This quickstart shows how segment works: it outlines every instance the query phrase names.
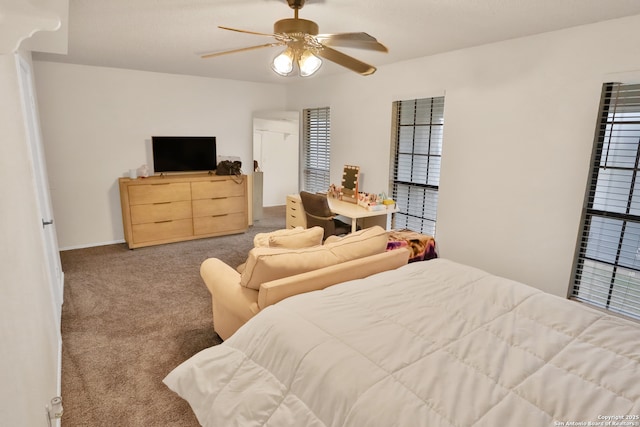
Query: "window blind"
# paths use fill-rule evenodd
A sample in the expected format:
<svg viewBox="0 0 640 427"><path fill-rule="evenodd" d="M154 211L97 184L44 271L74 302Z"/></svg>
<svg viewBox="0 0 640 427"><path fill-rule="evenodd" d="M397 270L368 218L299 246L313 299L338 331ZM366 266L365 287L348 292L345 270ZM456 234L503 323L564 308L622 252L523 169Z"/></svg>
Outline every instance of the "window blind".
<svg viewBox="0 0 640 427"><path fill-rule="evenodd" d="M640 163L640 84L606 83L603 88L594 144L593 160L583 215L583 227L578 242L574 280L569 297L640 320L640 178L638 174Z"/></svg>
<svg viewBox="0 0 640 427"><path fill-rule="evenodd" d="M395 141L393 153L393 174L392 193L400 211L394 215L394 228L405 228L426 234L435 235L435 230L443 136L444 116L444 97L394 101L394 133Z"/></svg>
<svg viewBox="0 0 640 427"><path fill-rule="evenodd" d="M304 109L304 122L303 126L304 144L304 173L303 184L304 190L311 192L327 191L330 184L330 111L329 107L322 107L324 108Z"/></svg>

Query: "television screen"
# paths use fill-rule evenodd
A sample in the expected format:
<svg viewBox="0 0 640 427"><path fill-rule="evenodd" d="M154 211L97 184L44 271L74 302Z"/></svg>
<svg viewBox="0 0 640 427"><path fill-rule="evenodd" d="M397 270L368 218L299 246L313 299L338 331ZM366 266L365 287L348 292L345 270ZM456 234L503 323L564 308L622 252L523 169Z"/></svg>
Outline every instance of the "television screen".
<svg viewBox="0 0 640 427"><path fill-rule="evenodd" d="M216 169L216 137L206 136L152 136L153 167L155 173L170 172L205 171L212 171Z"/></svg>

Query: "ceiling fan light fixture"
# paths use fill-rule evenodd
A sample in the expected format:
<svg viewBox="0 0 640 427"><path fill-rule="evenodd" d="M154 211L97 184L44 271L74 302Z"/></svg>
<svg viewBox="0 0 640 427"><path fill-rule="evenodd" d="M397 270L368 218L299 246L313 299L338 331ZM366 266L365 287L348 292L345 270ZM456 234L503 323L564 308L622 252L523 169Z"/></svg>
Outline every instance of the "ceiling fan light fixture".
<svg viewBox="0 0 640 427"><path fill-rule="evenodd" d="M273 59L272 66L273 71L282 76L287 76L291 73L293 69L294 59L294 51L289 47Z"/></svg>
<svg viewBox="0 0 640 427"><path fill-rule="evenodd" d="M286 49L278 54L271 62L270 66L275 73L281 76L290 76L295 68L298 68L298 76L307 77L315 74L321 67L324 60L337 64L364 76L375 73L376 68L334 48L345 47L384 52L389 52L386 47L369 34L362 32L354 32L330 34L320 34L318 24L306 19L299 18L298 11L305 5L305 0L287 0L288 5L294 10L294 17L279 20L274 23L272 34L220 26L221 29L262 36L273 37L275 41L263 44L201 55L202 58L210 58L233 53L242 52L271 47L281 46Z"/></svg>
<svg viewBox="0 0 640 427"><path fill-rule="evenodd" d="M300 56L298 60L298 65L300 76L305 77L311 76L320 68L322 64L322 60L311 52L310 50L305 50Z"/></svg>

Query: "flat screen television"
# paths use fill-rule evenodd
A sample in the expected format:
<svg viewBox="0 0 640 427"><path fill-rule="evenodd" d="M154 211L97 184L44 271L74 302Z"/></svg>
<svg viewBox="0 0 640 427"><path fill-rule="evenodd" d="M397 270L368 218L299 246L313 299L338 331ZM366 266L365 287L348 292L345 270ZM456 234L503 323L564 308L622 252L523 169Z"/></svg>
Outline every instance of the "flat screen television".
<svg viewBox="0 0 640 427"><path fill-rule="evenodd" d="M212 171L216 169L216 137L210 136L152 136L152 144L153 168L155 173L174 172Z"/></svg>

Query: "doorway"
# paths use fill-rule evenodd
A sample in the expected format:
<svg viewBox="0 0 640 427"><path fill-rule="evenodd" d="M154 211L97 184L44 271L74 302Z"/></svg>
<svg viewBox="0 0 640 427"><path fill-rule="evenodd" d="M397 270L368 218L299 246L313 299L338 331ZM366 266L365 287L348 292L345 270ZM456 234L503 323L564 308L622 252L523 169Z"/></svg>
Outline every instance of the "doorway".
<svg viewBox="0 0 640 427"><path fill-rule="evenodd" d="M286 195L299 192L299 113L294 111L269 111L255 114L253 120L253 157L263 175L262 198L263 207L286 205Z"/></svg>

